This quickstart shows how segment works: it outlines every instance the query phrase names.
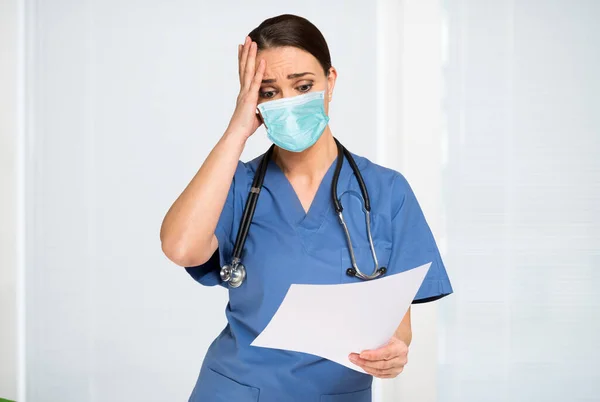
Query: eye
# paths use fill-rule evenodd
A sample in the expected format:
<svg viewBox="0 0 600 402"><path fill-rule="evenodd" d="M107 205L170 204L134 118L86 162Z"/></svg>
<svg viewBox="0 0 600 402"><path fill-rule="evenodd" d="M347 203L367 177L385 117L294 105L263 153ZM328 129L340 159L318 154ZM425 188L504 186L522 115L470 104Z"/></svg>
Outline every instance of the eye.
<svg viewBox="0 0 600 402"><path fill-rule="evenodd" d="M264 99L269 99L274 97L276 93L275 91L267 91L263 92L260 92L260 97Z"/></svg>
<svg viewBox="0 0 600 402"><path fill-rule="evenodd" d="M306 92L310 91L310 90L313 86L313 84L311 83L309 84L305 84L298 87L297 88L298 91L302 92Z"/></svg>

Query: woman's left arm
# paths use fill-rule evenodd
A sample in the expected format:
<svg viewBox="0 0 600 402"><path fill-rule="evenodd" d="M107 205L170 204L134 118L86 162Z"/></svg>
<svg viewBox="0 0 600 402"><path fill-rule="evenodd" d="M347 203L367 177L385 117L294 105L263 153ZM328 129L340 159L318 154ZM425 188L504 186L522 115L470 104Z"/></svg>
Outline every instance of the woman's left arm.
<svg viewBox="0 0 600 402"><path fill-rule="evenodd" d="M364 351L359 354L355 353L349 354L350 361L359 366L368 373L379 378L394 378L400 374L407 363L408 347L410 345L412 338L411 319L410 315L411 311L410 306L391 340L384 346L375 350L370 350Z"/></svg>

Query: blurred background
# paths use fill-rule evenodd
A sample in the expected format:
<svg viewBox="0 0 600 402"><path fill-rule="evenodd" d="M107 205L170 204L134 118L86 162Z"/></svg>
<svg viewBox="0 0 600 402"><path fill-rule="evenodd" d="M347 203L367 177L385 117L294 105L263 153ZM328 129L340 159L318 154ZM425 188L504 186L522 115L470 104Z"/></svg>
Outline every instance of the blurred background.
<svg viewBox="0 0 600 402"><path fill-rule="evenodd" d="M442 251L455 293L439 302L413 306L413 341L406 370L395 380L375 381L374 402L600 401L600 70L600 0L356 0L284 2L279 1L105 0L0 0L0 398L26 402L186 401L193 387L206 349L225 324L226 290L202 287L162 255L158 231L166 210L188 183L226 127L237 97L237 44L265 18L284 13L300 14L315 23L326 37L339 76L331 109L332 132L352 151L402 172L412 184ZM268 141L261 128L250 140L242 158L250 159L267 149Z"/></svg>

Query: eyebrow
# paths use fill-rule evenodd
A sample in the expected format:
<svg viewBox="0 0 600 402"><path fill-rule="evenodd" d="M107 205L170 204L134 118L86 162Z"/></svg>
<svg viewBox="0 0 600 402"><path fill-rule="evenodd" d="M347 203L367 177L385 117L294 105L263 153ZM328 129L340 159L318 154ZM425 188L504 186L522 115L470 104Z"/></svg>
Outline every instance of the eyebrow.
<svg viewBox="0 0 600 402"><path fill-rule="evenodd" d="M309 72L302 72L304 73L299 73L289 74L287 77L287 79L294 79L302 77L308 75L312 75L314 76L316 74ZM276 79L264 79L266 80L262 80L262 84L266 84L275 83L276 81Z"/></svg>

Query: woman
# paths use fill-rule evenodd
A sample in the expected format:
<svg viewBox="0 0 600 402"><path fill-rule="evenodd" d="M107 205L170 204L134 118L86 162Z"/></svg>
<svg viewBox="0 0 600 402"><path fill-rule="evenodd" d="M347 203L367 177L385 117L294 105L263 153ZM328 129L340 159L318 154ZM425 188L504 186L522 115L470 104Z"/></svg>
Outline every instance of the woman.
<svg viewBox="0 0 600 402"><path fill-rule="evenodd" d="M185 269L202 285L221 285L230 289L226 313L228 325L209 348L190 402L232 401L236 402L327 401L370 402L372 377L393 378L403 371L411 339L410 308L388 345L377 350L357 351L348 358L366 371L367 375L313 355L249 346L275 313L291 284L331 284L362 281L353 266L345 233L332 202L331 188L338 161L338 145L327 124L329 107L337 77L326 42L319 30L307 20L293 15L282 15L265 21L250 33L238 50L240 90L235 111L225 132L196 175L167 213L161 229L162 247L168 258ZM362 157L352 154L370 195L372 237L379 266L387 269L377 271L377 275L391 275L432 261L431 267L413 303L433 301L453 292L433 237L411 188L401 174L377 165ZM343 206L345 222L350 233L357 266L370 275L374 262L365 225L362 192L347 156L342 161L336 193ZM231 263L240 223L249 193L258 194L260 188L260 194L243 249L243 264L248 270L239 288L227 273L220 275L221 267ZM250 189L263 156L247 163L238 162L245 143L263 122L274 145L265 157L265 177L262 186Z"/></svg>

